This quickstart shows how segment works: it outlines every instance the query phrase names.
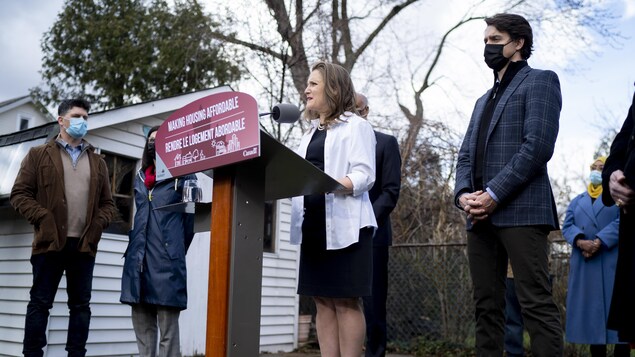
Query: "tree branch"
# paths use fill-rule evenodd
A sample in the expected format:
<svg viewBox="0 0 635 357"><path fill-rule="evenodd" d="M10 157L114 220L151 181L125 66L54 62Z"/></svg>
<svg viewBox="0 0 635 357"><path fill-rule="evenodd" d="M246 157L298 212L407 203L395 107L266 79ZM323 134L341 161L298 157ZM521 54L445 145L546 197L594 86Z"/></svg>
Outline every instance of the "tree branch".
<svg viewBox="0 0 635 357"><path fill-rule="evenodd" d="M416 91L415 95L420 96L430 85L429 81L431 75L439 61L446 42L449 35L454 31L463 25L474 20L480 19L484 19L484 16L477 16L475 17L470 17L466 19L460 21L454 26L447 31L442 37L436 49L434 58L427 72L423 82L420 88Z"/></svg>
<svg viewBox="0 0 635 357"><path fill-rule="evenodd" d="M269 55L278 59L283 59L283 54L278 52L274 51L270 48L262 46L249 42L238 39L232 36L229 36L217 31L213 31L211 34L214 38L219 40L238 45L246 47L252 50L268 54Z"/></svg>
<svg viewBox="0 0 635 357"><path fill-rule="evenodd" d="M298 26L298 31L293 32L290 19L287 13L286 7L283 0L265 0L267 5L274 14L274 19L278 25L277 29L283 41L288 43L291 49L292 53L291 57L287 59L287 63L291 72L294 85L299 94L303 94L306 83L308 77L309 67L302 36L302 26ZM296 19L302 18L303 9L301 0L296 0L295 15ZM281 55L280 59L283 59Z"/></svg>
<svg viewBox="0 0 635 357"><path fill-rule="evenodd" d="M397 14L410 5L420 0L408 0L403 3L398 5L395 5L382 21L375 29L366 39L358 49L354 53L351 57L346 59L346 62L344 67L350 71L353 67L357 60L366 49L386 26Z"/></svg>

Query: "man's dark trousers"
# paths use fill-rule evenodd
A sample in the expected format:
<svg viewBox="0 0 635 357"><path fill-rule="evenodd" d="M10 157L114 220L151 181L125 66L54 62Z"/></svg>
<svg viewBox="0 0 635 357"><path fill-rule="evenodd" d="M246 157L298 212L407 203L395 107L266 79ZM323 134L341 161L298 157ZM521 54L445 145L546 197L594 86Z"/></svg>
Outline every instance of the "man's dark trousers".
<svg viewBox="0 0 635 357"><path fill-rule="evenodd" d="M523 319L530 336L532 354L536 357L553 357L562 356L563 350L562 330L560 323L560 313L552 298L549 277L548 262L549 246L547 229L539 226L505 227L495 227L486 221L477 223L468 234L467 242L470 271L474 287L476 326L476 344L477 356L503 356L506 279L508 256L512 266L518 299L523 311Z"/></svg>
<svg viewBox="0 0 635 357"><path fill-rule="evenodd" d="M372 296L363 297L364 314L366 321L367 341L365 355L367 357L385 357L387 338L386 305L387 297L388 271L389 246L385 245L375 245L373 248L373 273Z"/></svg>
<svg viewBox="0 0 635 357"><path fill-rule="evenodd" d="M523 338L524 328L521 312L521 308L516 295L515 288L514 278L506 277L506 290L505 299L506 303L505 310L505 327L504 348L507 357L520 357L524 356Z"/></svg>
<svg viewBox="0 0 635 357"><path fill-rule="evenodd" d="M69 357L85 356L86 352L85 346L88 335L91 313L89 304L91 298L92 282L95 258L87 253L79 253L78 248L79 238L68 238L64 249L60 252L48 252L31 256L31 261L33 272L33 285L30 291L30 301L27 306L23 355L28 356L43 356L42 348L46 345L46 329L49 315L62 275L66 271L69 315L69 322L66 349Z"/></svg>

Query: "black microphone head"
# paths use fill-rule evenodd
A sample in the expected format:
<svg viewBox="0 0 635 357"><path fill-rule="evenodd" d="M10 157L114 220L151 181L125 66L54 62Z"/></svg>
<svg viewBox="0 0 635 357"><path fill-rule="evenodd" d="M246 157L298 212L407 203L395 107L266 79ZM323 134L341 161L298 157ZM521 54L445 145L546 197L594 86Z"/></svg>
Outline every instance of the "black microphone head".
<svg viewBox="0 0 635 357"><path fill-rule="evenodd" d="M272 108L272 117L276 122L281 123L295 123L300 117L300 112L297 106L287 103L279 103Z"/></svg>

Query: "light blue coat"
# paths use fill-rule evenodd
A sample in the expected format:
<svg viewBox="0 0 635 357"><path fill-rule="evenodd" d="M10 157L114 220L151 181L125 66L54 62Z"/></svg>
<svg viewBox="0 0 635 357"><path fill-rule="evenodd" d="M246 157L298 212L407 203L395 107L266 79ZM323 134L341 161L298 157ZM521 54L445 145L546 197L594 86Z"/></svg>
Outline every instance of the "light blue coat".
<svg viewBox="0 0 635 357"><path fill-rule="evenodd" d="M566 340L571 343L590 344L613 344L618 342L617 332L606 329L614 282L618 248L619 209L615 206L608 207L603 204L600 198L592 202L591 197L587 192L579 195L570 203L562 229L563 236L572 247L566 304ZM582 250L574 244L574 239L579 235L584 235L583 239L593 240L598 237L601 242L601 248L595 255L586 261L582 254Z"/></svg>

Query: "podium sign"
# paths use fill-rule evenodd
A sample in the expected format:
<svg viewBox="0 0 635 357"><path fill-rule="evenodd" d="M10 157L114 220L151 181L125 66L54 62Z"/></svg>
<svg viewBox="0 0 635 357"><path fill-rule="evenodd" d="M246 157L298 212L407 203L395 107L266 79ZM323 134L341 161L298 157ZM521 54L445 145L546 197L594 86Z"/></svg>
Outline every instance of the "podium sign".
<svg viewBox="0 0 635 357"><path fill-rule="evenodd" d="M165 179L214 168L214 182L211 214L204 212L210 218L210 254L205 357L229 357L258 356L261 306L264 213L265 201L287 197L336 191L345 188L337 181L259 129L257 103L251 96L238 92L224 92L197 100L174 112L159 128L155 141L157 160L157 179ZM184 209L180 203L180 208L170 207L165 209Z"/></svg>
<svg viewBox="0 0 635 357"><path fill-rule="evenodd" d="M156 170L157 180L161 180L207 170L260 156L260 139L258 110L256 100L248 94L239 92L224 92L205 97L188 104L170 115L159 128L155 141L156 155Z"/></svg>

